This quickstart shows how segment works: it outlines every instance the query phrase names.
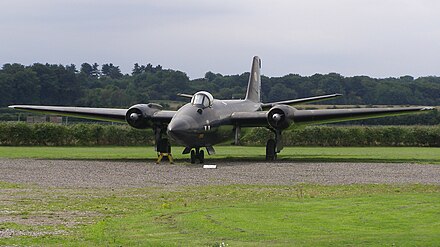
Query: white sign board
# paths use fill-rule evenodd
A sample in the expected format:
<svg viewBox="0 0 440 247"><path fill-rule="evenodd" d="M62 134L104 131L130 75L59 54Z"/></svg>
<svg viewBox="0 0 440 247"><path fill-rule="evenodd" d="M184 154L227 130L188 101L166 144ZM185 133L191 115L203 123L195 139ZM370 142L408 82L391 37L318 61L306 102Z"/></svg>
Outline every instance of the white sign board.
<svg viewBox="0 0 440 247"><path fill-rule="evenodd" d="M203 168L208 169L215 169L218 167L215 165L204 165Z"/></svg>

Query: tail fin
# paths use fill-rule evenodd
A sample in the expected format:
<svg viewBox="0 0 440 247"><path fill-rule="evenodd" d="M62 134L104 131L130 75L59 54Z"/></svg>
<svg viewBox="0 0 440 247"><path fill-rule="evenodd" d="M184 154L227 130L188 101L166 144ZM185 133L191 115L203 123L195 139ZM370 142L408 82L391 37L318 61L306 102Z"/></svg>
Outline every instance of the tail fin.
<svg viewBox="0 0 440 247"><path fill-rule="evenodd" d="M255 102L261 102L261 93L260 95L261 87L261 75L260 77L261 62L260 58L256 55L253 59L248 85L245 99L248 100Z"/></svg>

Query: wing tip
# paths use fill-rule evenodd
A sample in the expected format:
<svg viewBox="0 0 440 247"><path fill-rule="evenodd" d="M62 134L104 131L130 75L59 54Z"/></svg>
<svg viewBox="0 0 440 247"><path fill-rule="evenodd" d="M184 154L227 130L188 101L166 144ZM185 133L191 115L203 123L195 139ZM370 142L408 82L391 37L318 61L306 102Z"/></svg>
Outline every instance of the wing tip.
<svg viewBox="0 0 440 247"><path fill-rule="evenodd" d="M426 111L433 110L436 108L434 107L428 106L426 107L422 107L424 108L420 109L422 111Z"/></svg>
<svg viewBox="0 0 440 247"><path fill-rule="evenodd" d="M15 109L23 109L27 107L29 107L32 105L9 105L8 108Z"/></svg>

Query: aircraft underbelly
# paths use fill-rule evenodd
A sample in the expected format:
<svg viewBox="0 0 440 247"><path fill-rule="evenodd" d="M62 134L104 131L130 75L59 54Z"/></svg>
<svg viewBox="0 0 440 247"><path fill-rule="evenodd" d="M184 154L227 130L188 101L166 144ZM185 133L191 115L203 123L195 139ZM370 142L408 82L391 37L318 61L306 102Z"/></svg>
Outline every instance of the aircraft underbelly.
<svg viewBox="0 0 440 247"><path fill-rule="evenodd" d="M212 146L232 139L234 135L232 126L225 125L218 127L212 127L210 126L204 127L204 129L200 131L188 131L184 133L175 134L169 135L170 137L178 143L187 147L201 147Z"/></svg>

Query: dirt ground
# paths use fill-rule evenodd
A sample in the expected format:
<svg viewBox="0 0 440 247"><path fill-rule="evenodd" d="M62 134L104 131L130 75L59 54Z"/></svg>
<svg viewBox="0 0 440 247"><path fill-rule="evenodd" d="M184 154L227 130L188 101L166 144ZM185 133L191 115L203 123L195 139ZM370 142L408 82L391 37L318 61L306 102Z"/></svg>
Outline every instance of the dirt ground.
<svg viewBox="0 0 440 247"><path fill-rule="evenodd" d="M440 165L384 163L309 163L279 162L270 163L264 162L248 162L236 161L232 162L220 161L214 161L209 164L216 164L218 169L203 169L202 165L176 164L172 165L165 162L158 165L152 162L138 161L95 161L73 160L44 160L22 159L0 159L0 181L16 183L32 184L45 187L82 188L136 188L152 186L158 187L169 186L221 185L236 184L287 185L301 183L334 184L369 184L373 183L390 184L418 183L423 184L440 184Z"/></svg>

